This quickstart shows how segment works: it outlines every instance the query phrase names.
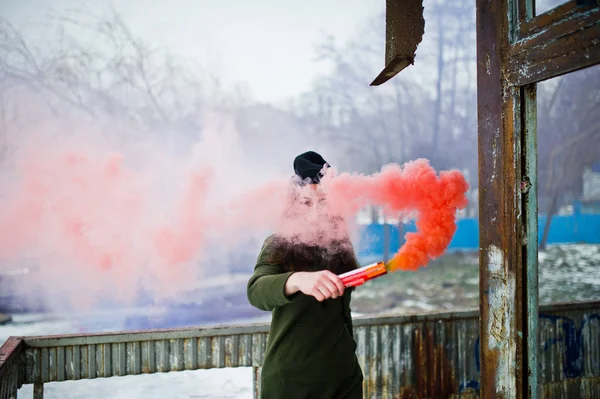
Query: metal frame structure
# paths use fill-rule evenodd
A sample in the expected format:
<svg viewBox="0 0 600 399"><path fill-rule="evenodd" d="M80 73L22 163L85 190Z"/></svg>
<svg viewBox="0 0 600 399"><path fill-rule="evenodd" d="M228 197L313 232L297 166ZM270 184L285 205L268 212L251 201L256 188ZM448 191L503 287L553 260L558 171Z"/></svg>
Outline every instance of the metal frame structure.
<svg viewBox="0 0 600 399"><path fill-rule="evenodd" d="M537 173L536 83L600 63L600 4L593 6L580 6L573 0L539 16L535 16L535 0L477 0L477 73L479 154L480 270L481 398L540 398L539 372L538 289L538 212Z"/></svg>
<svg viewBox="0 0 600 399"><path fill-rule="evenodd" d="M572 0L540 15L535 16L535 0L476 0L478 125L480 276L481 398L539 398L538 266L538 228L536 86L539 82L600 63L600 1ZM383 84L414 62L417 45L421 41L423 0L387 0L385 68L371 85Z"/></svg>

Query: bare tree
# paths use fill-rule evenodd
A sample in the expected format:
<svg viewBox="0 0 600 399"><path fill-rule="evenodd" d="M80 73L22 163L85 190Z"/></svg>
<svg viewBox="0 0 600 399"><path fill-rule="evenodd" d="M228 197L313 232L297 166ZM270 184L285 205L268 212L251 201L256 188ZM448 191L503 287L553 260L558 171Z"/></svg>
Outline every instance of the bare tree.
<svg viewBox="0 0 600 399"><path fill-rule="evenodd" d="M538 129L539 155L539 186L540 203L547 218L540 245L541 250L546 247L552 218L563 204L581 196L583 187L583 175L585 168L600 160L600 94L597 88L600 87L600 68L589 68L539 85Z"/></svg>
<svg viewBox="0 0 600 399"><path fill-rule="evenodd" d="M333 38L327 38L318 48L318 56L320 60L328 63L332 68L332 73L319 78L312 91L301 96L294 105L292 111L303 124L312 128L314 135L335 143L353 158L352 168L365 172L378 171L382 164L404 161L409 152L409 141L405 140L419 123L413 118L400 118L394 111L399 109L399 104L414 103L414 94L409 91L417 85L405 80L396 80L389 85L378 90L371 89L368 85L369 79L377 73L380 62L372 62L382 55L374 48L373 43L384 43L375 36L377 32L371 32L375 39L365 40L366 35L360 35L361 41L356 40L344 45L338 45ZM404 114L406 110L403 106L400 113Z"/></svg>
<svg viewBox="0 0 600 399"><path fill-rule="evenodd" d="M466 1L449 3L432 0L425 3L426 17L434 27L418 50L416 64L383 86L373 88L368 86L369 79L378 74L382 64L385 39L384 19L381 14L375 18L348 43L341 45L328 36L317 49L317 58L331 65L331 73L322 76L312 90L296 101L292 111L306 124L312 126L317 134L344 146L349 153L362 158L361 169L371 172L390 162L404 162L417 157L427 157L438 168L464 167L471 169L476 167L473 156L465 156L465 152L475 155L476 148L475 87L475 28L473 3ZM472 24L464 23L471 18Z"/></svg>
<svg viewBox="0 0 600 399"><path fill-rule="evenodd" d="M176 134L198 134L200 129L199 111L208 107L234 107L244 102L243 92L228 93L220 86L217 78L206 74L200 76L194 72L202 69L186 60L177 58L164 49L150 46L132 32L117 12L113 10L105 16L98 17L86 11L76 10L57 15L53 14L46 15L41 26L47 34L45 43L33 46L26 36L7 20L0 17L0 88L6 90L18 87L45 104L56 118L69 112L82 113L93 118L107 118L113 121L124 121L129 126L138 126L137 134L144 135L151 133L163 135L165 139ZM2 102L4 111L8 105Z"/></svg>

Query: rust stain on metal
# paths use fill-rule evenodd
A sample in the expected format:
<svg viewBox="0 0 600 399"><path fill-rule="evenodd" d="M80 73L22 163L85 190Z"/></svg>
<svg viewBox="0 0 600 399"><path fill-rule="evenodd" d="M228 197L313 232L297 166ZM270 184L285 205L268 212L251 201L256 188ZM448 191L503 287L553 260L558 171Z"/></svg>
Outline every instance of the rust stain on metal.
<svg viewBox="0 0 600 399"><path fill-rule="evenodd" d="M520 194L514 192L519 190L521 165L519 107L518 94L508 85L504 71L510 47L509 38L514 32L516 18L507 1L477 0L477 26L478 84L480 213L480 306L481 368L480 385L482 398L522 398L526 396L523 383L523 370L527 368L524 361L523 328L527 320L526 302L522 301L523 271L521 228Z"/></svg>
<svg viewBox="0 0 600 399"><path fill-rule="evenodd" d="M422 331L418 330L415 331L415 363L417 379L417 389L420 398L445 398L457 391L457 386L455 378L455 374L450 360L444 347L435 344L432 332L427 328Z"/></svg>
<svg viewBox="0 0 600 399"><path fill-rule="evenodd" d="M559 382L542 384L541 395L542 399L571 399L575 398L584 399L593 399L600 398L600 377L595 377L593 378L582 378L567 380Z"/></svg>
<svg viewBox="0 0 600 399"><path fill-rule="evenodd" d="M366 388L367 392L373 392L377 391L378 385L376 379L376 373L369 373L364 380L363 390ZM366 360L366 369L370 371L375 370L378 364L375 359L375 358L370 356Z"/></svg>
<svg viewBox="0 0 600 399"><path fill-rule="evenodd" d="M360 356L363 360L363 370L366 374L364 389L366 397L388 397L398 399L404 399L449 398L458 391L458 385L456 381L456 373L452 365L452 358L447 349L445 340L440 340L442 330L446 330L446 326L441 326L436 335L429 327L417 324L410 335L412 344L402 352L408 356L409 361L398 364L392 363L394 358L402 359L402 356L368 347L359 349ZM397 331L401 336L393 338L402 341L405 335L389 326L375 331L368 328L365 332L372 337L379 334L384 328L388 331ZM392 366L390 370L382 368L382 362Z"/></svg>

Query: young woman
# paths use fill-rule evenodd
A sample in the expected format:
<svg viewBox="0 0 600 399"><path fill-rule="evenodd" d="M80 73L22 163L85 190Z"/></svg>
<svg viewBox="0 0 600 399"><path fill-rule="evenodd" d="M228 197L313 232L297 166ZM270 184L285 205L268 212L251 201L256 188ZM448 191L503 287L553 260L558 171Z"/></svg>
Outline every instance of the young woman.
<svg viewBox="0 0 600 399"><path fill-rule="evenodd" d="M283 224L287 227L266 239L258 258L253 275L248 283L247 292L250 303L259 309L272 312L272 319L261 376L261 399L306 399L311 398L334 399L362 399L363 375L355 353L356 345L353 334L350 304L352 290L344 287L338 275L358 267L350 239L340 229L341 221L325 211L326 199L319 190L319 181L323 171L328 165L318 153L308 152L298 156L294 161L295 179Z"/></svg>

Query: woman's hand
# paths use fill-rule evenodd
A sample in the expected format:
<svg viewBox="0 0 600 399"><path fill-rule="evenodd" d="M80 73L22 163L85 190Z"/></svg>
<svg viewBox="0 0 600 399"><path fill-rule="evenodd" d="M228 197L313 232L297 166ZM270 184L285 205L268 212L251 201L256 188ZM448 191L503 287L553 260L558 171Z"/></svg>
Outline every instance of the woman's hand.
<svg viewBox="0 0 600 399"><path fill-rule="evenodd" d="M329 298L336 298L343 295L345 288L340 278L335 274L327 270L315 272L297 272L292 274L288 279L286 283L285 290L286 295L291 295L299 291L307 295L314 297L321 302Z"/></svg>

